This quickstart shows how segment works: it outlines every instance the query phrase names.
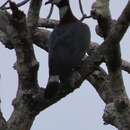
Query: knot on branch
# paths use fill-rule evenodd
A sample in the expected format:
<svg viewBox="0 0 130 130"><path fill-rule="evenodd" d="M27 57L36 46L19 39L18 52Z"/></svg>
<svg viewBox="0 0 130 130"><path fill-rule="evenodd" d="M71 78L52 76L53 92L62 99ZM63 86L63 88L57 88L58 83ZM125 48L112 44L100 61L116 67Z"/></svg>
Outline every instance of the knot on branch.
<svg viewBox="0 0 130 130"><path fill-rule="evenodd" d="M130 102L129 102L128 98L119 98L114 101L115 103L115 105L117 112L123 113L121 112L126 112L126 111L129 107L130 106Z"/></svg>
<svg viewBox="0 0 130 130"><path fill-rule="evenodd" d="M93 3L91 12L91 16L95 19L97 19L101 17L106 18L110 17L111 15L110 14L109 5L109 1L107 0L97 0L97 1Z"/></svg>
<svg viewBox="0 0 130 130"><path fill-rule="evenodd" d="M113 26L113 22L110 17L104 17L101 15L94 13L96 12L91 11L91 13L92 17L98 21L98 25L96 25L96 29L95 29L97 34L101 37L106 37L107 36L109 32L111 27Z"/></svg>
<svg viewBox="0 0 130 130"><path fill-rule="evenodd" d="M103 118L103 119L105 123L103 124L110 124L118 128L124 127L128 126L126 127L130 128L129 124L130 122L129 118L130 112L130 104L128 99L127 97L125 98L119 98L117 99L112 103L107 104L104 111Z"/></svg>
<svg viewBox="0 0 130 130"><path fill-rule="evenodd" d="M100 36L105 38L108 34L111 24L111 16L109 8L109 0L97 0L94 4L93 2L91 13L92 18L97 20L99 25L97 26L96 27L96 33Z"/></svg>

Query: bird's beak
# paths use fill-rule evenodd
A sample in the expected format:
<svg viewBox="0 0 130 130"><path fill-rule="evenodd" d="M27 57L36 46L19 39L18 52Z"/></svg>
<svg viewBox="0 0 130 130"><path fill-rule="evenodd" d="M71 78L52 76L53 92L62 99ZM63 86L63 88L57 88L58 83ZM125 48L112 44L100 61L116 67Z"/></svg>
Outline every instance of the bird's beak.
<svg viewBox="0 0 130 130"><path fill-rule="evenodd" d="M47 0L49 1L45 2L45 5L53 3L52 2L52 0Z"/></svg>

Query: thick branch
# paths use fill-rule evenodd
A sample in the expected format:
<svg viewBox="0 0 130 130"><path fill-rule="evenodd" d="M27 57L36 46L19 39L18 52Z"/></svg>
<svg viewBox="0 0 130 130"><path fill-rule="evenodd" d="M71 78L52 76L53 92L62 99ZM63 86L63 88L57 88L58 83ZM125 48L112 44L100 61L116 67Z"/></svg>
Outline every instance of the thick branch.
<svg viewBox="0 0 130 130"><path fill-rule="evenodd" d="M111 95L112 93L110 88L110 84L108 75L106 73L103 69L100 68L96 70L96 71L86 78L94 87L98 93L105 103L109 103L113 101L113 96ZM46 100L44 97L44 90L42 89L41 88L38 94L34 93L32 100L33 101L32 104L33 104L32 108L38 112L39 112L47 108L53 104L57 102L67 95L75 90L75 89L80 87L82 82L84 81L81 77L78 82L77 81L74 87L69 86L69 87L66 86L62 88L60 88L59 92L56 97L55 97L50 100ZM74 74L72 78L75 78L75 76Z"/></svg>
<svg viewBox="0 0 130 130"><path fill-rule="evenodd" d="M100 68L96 70L92 73L92 74L87 77L86 80L88 80L96 90L99 95L106 104L111 103L109 102L113 102L113 95L110 85L110 81L109 77L105 71L101 68Z"/></svg>
<svg viewBox="0 0 130 130"><path fill-rule="evenodd" d="M49 28L53 28L57 26L59 22L58 20L48 19L40 18L38 22L38 27L44 27Z"/></svg>
<svg viewBox="0 0 130 130"><path fill-rule="evenodd" d="M32 39L33 37L33 43L44 50L48 52L48 39L51 33L50 31L43 29L36 29L34 33Z"/></svg>
<svg viewBox="0 0 130 130"><path fill-rule="evenodd" d="M26 88L27 86L29 87L34 86L35 82L37 85L37 72L34 74L30 74L36 71L34 70L32 71L31 69L36 69L37 63L34 53L34 51L32 45L32 41L29 34L27 29L25 16L22 11L16 10L15 14L14 11L15 10L12 10L13 12L11 23L12 25L14 25L9 27L8 36L13 44L14 48L15 48L17 59L17 64L16 68L18 72L19 76L20 83L23 84L21 87L25 87ZM33 83L29 85L23 85L26 83L26 81L30 81ZM28 80L25 78L29 78ZM32 79L33 78L35 79Z"/></svg>
<svg viewBox="0 0 130 130"><path fill-rule="evenodd" d="M50 31L43 29L39 29L35 30L33 37L33 40L34 44L35 44L42 49L48 52L48 42L47 42L49 37L51 33ZM126 71L126 72L130 73L130 63L128 61L122 60L122 70ZM94 51L99 47L99 44L95 43L96 42L91 42L90 46L90 50L89 54L91 55L93 52Z"/></svg>
<svg viewBox="0 0 130 130"><path fill-rule="evenodd" d="M39 16L40 9L42 4L42 0L31 0L30 7L29 6L28 16L27 20L28 26L31 30L29 31L33 31L33 29L35 29L37 27Z"/></svg>
<svg viewBox="0 0 130 130"><path fill-rule="evenodd" d="M33 47L32 45L32 41L30 37L26 23L26 18L23 12L19 11L15 4L11 2L10 5L11 5L12 13L12 17L10 23L10 24L8 27L7 35L9 39L13 45L16 53L17 59L17 61L15 67L18 73L18 84L19 82L18 90L16 98L13 102L14 110L8 122L8 128L12 130L30 130L32 123L36 114L37 113L31 110L30 109L31 103L32 103L28 95L30 95L30 93L34 93L38 91L37 73L39 64L38 63L36 60L34 53Z"/></svg>
<svg viewBox="0 0 130 130"><path fill-rule="evenodd" d="M124 86L122 77L121 72L121 59L120 48L118 44L119 44L119 42L129 26L130 20L129 11L130 13L129 5L130 7L130 1L129 1L121 16L119 18L117 22L113 28L112 28L110 33L113 35L113 39L111 39L109 44L108 44L109 46L107 50L105 51L108 53L106 53L108 60L108 66L111 77L112 83L112 87L113 91L117 97L118 100L118 96L121 96L121 94L126 95ZM110 39L109 36L108 38ZM119 33L116 33L117 32Z"/></svg>
<svg viewBox="0 0 130 130"><path fill-rule="evenodd" d="M130 75L130 63L128 61L122 60L122 70L123 70L129 73Z"/></svg>
<svg viewBox="0 0 130 130"><path fill-rule="evenodd" d="M129 3L127 7L126 7L124 12L122 14L115 25L112 28L111 34L110 32L108 36L102 45L91 55L86 58L88 59L86 59L81 67L81 69L80 74L81 74L83 79L90 75L97 67L102 61L103 58L104 60L104 54L106 54L107 49L111 46L109 45L116 44L114 45L119 44L119 43L126 31L129 25L129 21L130 21L128 13L126 16L125 10L127 13ZM77 81L75 86L76 88L80 86L82 81L84 80L80 80L78 81ZM59 94L59 97L63 97L66 91L64 87L64 92ZM124 15L128 18L122 19L120 18L124 16ZM118 120L122 121L120 122L122 123L124 119L124 118ZM119 124L117 124L115 125L119 127L117 128L120 128ZM130 124L128 120L126 121L129 125ZM58 100L56 100L51 101L54 102ZM70 91L72 91L71 89ZM123 117L122 115L121 117Z"/></svg>
<svg viewBox="0 0 130 130"><path fill-rule="evenodd" d="M121 16L119 18L117 22L110 31L110 36L109 34L106 40L106 41L109 40L111 41L107 42L107 47L105 52L107 61L108 70L110 77L111 84L111 88L113 93L114 99L114 105L111 106L111 108L114 107L114 113L112 108L110 113L110 111L104 114L107 114L104 119L106 122L111 124L115 126L120 130L129 130L130 128L130 103L126 93L123 81L121 70L121 58L120 47L119 43L122 37L126 31L129 25L130 21L130 17L129 15L130 11L129 6L130 8L130 1L129 1ZM112 39L111 35L112 33L113 37ZM114 115L114 120L113 118ZM108 108L107 106L106 108ZM110 109L110 106L109 107Z"/></svg>

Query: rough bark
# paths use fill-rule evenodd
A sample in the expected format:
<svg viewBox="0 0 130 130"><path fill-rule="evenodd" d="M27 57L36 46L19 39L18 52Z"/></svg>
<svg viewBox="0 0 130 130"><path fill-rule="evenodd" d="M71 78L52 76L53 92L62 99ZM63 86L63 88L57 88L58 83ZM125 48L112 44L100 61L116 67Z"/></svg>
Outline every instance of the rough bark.
<svg viewBox="0 0 130 130"><path fill-rule="evenodd" d="M72 76L72 81L76 81L72 86L60 88L58 93L53 99L49 100L44 98L44 89L39 87L37 79L37 73L39 66L39 64L36 59L35 54L33 47L33 44L38 45L42 50L48 51L48 46L47 42L51 32L43 28L37 28L40 27L54 28L58 23L58 21L39 18L39 14L41 6L42 0L31 0L28 13L27 18L26 18L25 14L16 7L15 3L10 3L12 14L9 14L8 12L0 10L0 40L4 46L10 49L14 49L16 53L17 60L14 67L18 74L18 88L16 97L13 101L14 110L9 120L6 122L0 110L0 130L30 130L36 116L42 111L47 108L51 105L59 101L59 100L75 90L77 88L79 88L84 80L88 80L96 90L99 95L106 105L104 112L103 118L106 124L110 124L114 126L120 130L130 130L130 102L127 95L125 91L125 87L123 81L122 74L122 70L126 71L130 74L130 63L127 61L121 59L120 45L120 41L126 32L129 26L130 20L130 0L124 10L120 16L117 20L113 22L109 8L109 0L97 0L92 7L92 16L98 23L96 30L98 35L104 38L104 42L100 45L92 42L90 48L89 54L88 55L82 64L79 70L78 70L81 76L77 81L76 75L76 71ZM99 65L103 62L106 63L108 71L108 75Z"/></svg>

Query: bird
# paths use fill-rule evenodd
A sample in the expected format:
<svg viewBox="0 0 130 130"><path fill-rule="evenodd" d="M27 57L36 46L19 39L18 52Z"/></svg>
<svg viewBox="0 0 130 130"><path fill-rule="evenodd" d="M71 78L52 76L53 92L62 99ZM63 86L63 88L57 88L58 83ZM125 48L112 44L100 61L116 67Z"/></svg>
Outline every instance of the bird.
<svg viewBox="0 0 130 130"><path fill-rule="evenodd" d="M60 18L59 23L54 29L50 36L48 41L49 55L48 65L49 67L49 77L46 89L45 90L45 98L49 98L48 99L52 98L56 94L58 90L61 85L69 85L69 79L73 72L77 70L82 62L82 60L85 55L88 50L89 52L90 36L91 38L90 30L87 24L83 23L74 16L70 7L69 0L49 0L44 4L52 4L57 6L59 10L59 14Z"/></svg>

